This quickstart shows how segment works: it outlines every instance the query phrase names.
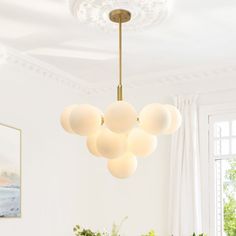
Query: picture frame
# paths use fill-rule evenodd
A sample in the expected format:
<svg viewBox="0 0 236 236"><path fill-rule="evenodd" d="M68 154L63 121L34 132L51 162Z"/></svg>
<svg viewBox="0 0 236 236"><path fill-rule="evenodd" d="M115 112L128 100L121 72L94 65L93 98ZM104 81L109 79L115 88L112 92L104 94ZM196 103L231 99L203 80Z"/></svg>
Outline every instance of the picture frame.
<svg viewBox="0 0 236 236"><path fill-rule="evenodd" d="M22 203L22 130L18 128L2 123L0 123L0 218L21 218L22 212L21 201Z"/></svg>

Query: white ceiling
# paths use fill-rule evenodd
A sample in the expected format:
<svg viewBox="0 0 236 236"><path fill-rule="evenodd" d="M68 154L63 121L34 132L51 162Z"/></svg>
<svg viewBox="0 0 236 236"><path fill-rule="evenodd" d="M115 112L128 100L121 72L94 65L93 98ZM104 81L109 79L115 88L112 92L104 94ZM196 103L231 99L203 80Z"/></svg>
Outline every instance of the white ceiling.
<svg viewBox="0 0 236 236"><path fill-rule="evenodd" d="M201 68L220 68L236 65L236 0L176 0L173 12L169 19L160 25L156 25L144 30L136 32L124 32L124 74L129 81L151 82L161 79L161 75L176 74L186 71L195 71ZM77 19L72 16L69 10L68 1L64 0L42 0L38 1L26 0L0 0L0 42L8 47L13 48L61 70L74 78L92 85L101 84L112 85L116 79L117 71L117 32L104 32L94 27L80 24Z"/></svg>

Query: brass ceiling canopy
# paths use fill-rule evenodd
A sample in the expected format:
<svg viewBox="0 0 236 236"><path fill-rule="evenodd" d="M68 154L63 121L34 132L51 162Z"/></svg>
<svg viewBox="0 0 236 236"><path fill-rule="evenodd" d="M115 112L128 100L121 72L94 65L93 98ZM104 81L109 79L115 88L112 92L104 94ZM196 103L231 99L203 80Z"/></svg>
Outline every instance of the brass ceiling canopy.
<svg viewBox="0 0 236 236"><path fill-rule="evenodd" d="M112 22L119 23L124 23L130 21L131 17L131 13L129 11L122 9L118 9L111 11L109 15L109 17Z"/></svg>

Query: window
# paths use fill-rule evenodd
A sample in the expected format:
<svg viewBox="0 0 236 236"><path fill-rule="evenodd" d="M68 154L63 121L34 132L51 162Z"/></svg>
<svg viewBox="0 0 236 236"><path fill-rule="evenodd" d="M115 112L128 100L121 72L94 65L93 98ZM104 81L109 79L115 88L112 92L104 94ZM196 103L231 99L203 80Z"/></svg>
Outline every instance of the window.
<svg viewBox="0 0 236 236"><path fill-rule="evenodd" d="M213 158L214 163L215 175L215 236L236 236L236 115L231 115L215 116L210 116L210 134L209 138L210 150L210 158Z"/></svg>

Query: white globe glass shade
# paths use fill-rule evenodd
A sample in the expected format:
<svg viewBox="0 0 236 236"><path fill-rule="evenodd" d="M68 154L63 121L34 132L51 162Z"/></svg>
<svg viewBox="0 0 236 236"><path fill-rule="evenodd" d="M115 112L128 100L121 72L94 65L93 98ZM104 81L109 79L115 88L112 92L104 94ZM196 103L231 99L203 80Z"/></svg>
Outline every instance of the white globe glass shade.
<svg viewBox="0 0 236 236"><path fill-rule="evenodd" d="M128 178L130 176L136 171L137 167L137 160L135 156L131 153L125 153L124 155L116 159L108 161L108 168L110 172L114 177L122 179L124 178Z"/></svg>
<svg viewBox="0 0 236 236"><path fill-rule="evenodd" d="M128 138L128 150L134 154L136 156L141 157L145 157L149 155L154 152L157 146L157 137L148 133L140 128L135 128L129 133Z"/></svg>
<svg viewBox="0 0 236 236"><path fill-rule="evenodd" d="M182 117L179 110L174 106L168 104L164 106L169 110L169 111L171 115L171 122L169 126L166 130L164 130L163 134L171 134L177 131L181 125L182 121Z"/></svg>
<svg viewBox="0 0 236 236"><path fill-rule="evenodd" d="M170 112L164 105L156 103L155 103L148 105L143 108L140 113L139 119L140 125L143 129L149 133L156 135L161 133L168 128L171 122L171 116Z"/></svg>
<svg viewBox="0 0 236 236"><path fill-rule="evenodd" d="M97 138L97 149L100 154L105 157L111 159L117 158L124 154L126 152L127 148L127 139L126 135L122 134L118 134L113 132L106 128L105 128L103 129L102 129Z"/></svg>
<svg viewBox="0 0 236 236"><path fill-rule="evenodd" d="M97 132L100 127L102 123L102 113L97 108L87 104L83 104L76 106L72 111L70 117L70 125L73 131L78 134L84 136L88 136L93 134Z"/></svg>
<svg viewBox="0 0 236 236"><path fill-rule="evenodd" d="M93 154L95 156L100 157L101 155L98 150L97 147L97 138L99 134L99 130L98 132L94 134L87 137L87 147L91 154Z"/></svg>
<svg viewBox="0 0 236 236"><path fill-rule="evenodd" d="M130 104L124 101L117 101L109 106L106 111L104 116L105 124L111 131L118 133L124 133L132 129L132 128L135 124L137 120L137 114L133 106Z"/></svg>
<svg viewBox="0 0 236 236"><path fill-rule="evenodd" d="M71 127L70 122L70 116L73 109L79 105L74 104L74 105L69 106L65 108L61 115L60 121L62 126L64 129L66 131L70 133L74 133L74 132Z"/></svg>

